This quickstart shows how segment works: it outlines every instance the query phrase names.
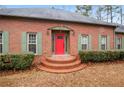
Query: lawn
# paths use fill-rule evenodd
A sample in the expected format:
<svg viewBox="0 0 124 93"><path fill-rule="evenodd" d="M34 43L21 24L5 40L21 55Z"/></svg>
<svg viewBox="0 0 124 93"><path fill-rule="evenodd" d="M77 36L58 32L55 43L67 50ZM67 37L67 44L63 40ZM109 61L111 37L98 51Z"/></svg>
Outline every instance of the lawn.
<svg viewBox="0 0 124 93"><path fill-rule="evenodd" d="M8 74L2 73L0 73L0 86L17 86L21 87L23 86L27 87L28 86L33 87L37 86L38 87L46 87L46 86L50 87L54 87L54 86L58 87L62 86L60 87L74 86L72 87L83 86L124 86L124 62L120 62L122 63L115 63L111 64L99 63L91 65L83 69L83 70L71 73L63 74L58 74L50 73L43 71L38 71L35 69L24 71L16 72L14 73L8 72Z"/></svg>

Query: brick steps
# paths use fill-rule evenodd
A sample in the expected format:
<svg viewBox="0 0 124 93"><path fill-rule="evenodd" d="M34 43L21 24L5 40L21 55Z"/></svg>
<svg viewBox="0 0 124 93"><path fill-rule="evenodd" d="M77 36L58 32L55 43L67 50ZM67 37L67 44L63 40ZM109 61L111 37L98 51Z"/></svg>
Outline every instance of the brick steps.
<svg viewBox="0 0 124 93"><path fill-rule="evenodd" d="M74 56L54 56L50 57L46 57L46 59L41 61L43 62L41 64L37 66L39 68L37 69L43 70L48 72L59 73L65 73L77 71L82 69L87 66L83 64L82 65L80 60L79 60Z"/></svg>
<svg viewBox="0 0 124 93"><path fill-rule="evenodd" d="M42 65L50 68L61 69L67 69L65 68L69 69L67 68L73 68L79 65L80 65L80 60L77 60L77 61L66 63L67 64L61 63L62 64L58 63L59 64L55 63L51 63L47 61L43 61L42 64Z"/></svg>
<svg viewBox="0 0 124 93"><path fill-rule="evenodd" d="M64 56L66 57L62 56L54 56L52 57L46 57L46 60L50 62L58 63L62 64L60 63L65 63L65 64L76 60L76 57L74 56Z"/></svg>
<svg viewBox="0 0 124 93"><path fill-rule="evenodd" d="M38 67L39 69L47 72L56 73L66 73L78 71L86 67L86 65L82 64L74 68L68 69L54 69L48 68L42 65L41 65Z"/></svg>

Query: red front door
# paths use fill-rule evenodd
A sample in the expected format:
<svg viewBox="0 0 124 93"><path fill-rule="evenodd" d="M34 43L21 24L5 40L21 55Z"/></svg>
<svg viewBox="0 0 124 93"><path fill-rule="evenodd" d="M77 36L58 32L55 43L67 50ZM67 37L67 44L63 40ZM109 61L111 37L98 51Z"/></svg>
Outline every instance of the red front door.
<svg viewBox="0 0 124 93"><path fill-rule="evenodd" d="M64 54L64 40L65 34L61 33L63 34L58 33L56 34L55 35L55 54Z"/></svg>

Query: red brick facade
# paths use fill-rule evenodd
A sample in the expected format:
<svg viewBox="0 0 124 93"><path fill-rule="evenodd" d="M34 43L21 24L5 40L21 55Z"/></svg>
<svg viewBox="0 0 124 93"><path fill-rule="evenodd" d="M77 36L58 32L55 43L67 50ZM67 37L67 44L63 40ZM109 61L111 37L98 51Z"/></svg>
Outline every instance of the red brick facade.
<svg viewBox="0 0 124 93"><path fill-rule="evenodd" d="M77 55L78 53L78 37L79 33L84 34L91 35L92 37L91 44L92 42L92 49L94 50L98 50L98 36L99 34L104 35L109 35L110 37L110 49L114 49L114 28L109 26L96 25L90 24L84 24L68 22L53 21L45 20L35 19L17 18L8 17L4 17L0 19L0 30L9 32L9 52L12 53L17 53L21 52L21 48L22 32L42 32L42 54L47 56L52 54L51 47L52 44L51 39L51 31L47 28L58 26L65 26L71 28L74 32L74 36L72 32L70 32L70 47L69 51L71 55Z"/></svg>

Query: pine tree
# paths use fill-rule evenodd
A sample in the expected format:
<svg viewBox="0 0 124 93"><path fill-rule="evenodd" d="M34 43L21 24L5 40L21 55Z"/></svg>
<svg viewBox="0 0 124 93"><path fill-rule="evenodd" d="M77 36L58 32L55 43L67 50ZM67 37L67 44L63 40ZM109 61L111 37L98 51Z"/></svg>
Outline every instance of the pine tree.
<svg viewBox="0 0 124 93"><path fill-rule="evenodd" d="M82 15L86 16L90 16L92 13L92 6L90 5L77 5L76 8L76 12L80 13Z"/></svg>
<svg viewBox="0 0 124 93"><path fill-rule="evenodd" d="M82 5L83 6L76 6L76 12L77 12L83 15L93 17L97 19L103 21L109 22L112 23L116 23L123 24L124 16L123 10L124 12L123 7L124 6L114 5L109 5L95 6L88 6L90 5L86 6ZM93 16L94 12L96 14Z"/></svg>
<svg viewBox="0 0 124 93"><path fill-rule="evenodd" d="M114 5L113 6L111 5L104 5L103 8L103 19L108 22L114 23L115 18L116 20L117 15L116 14L118 10L119 7Z"/></svg>
<svg viewBox="0 0 124 93"><path fill-rule="evenodd" d="M123 23L123 17L124 13L123 15L123 9L121 5L120 7L120 15L121 21L120 19L121 23L122 25Z"/></svg>

